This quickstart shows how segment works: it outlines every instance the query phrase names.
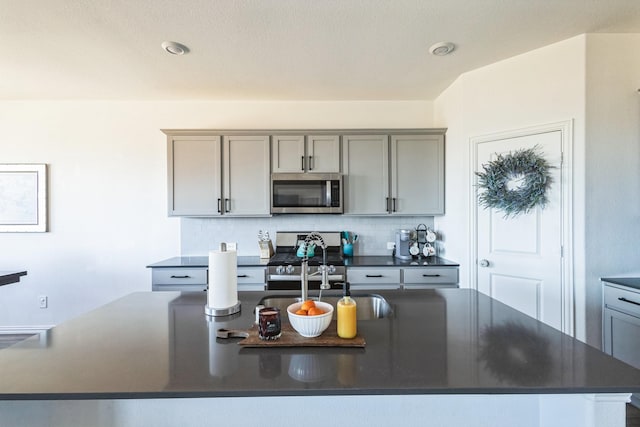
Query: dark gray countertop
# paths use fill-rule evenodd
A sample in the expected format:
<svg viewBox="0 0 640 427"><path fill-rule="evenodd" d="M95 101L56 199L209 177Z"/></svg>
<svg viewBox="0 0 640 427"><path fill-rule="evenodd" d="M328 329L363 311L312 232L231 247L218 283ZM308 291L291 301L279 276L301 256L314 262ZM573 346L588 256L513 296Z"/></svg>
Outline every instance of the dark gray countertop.
<svg viewBox="0 0 640 427"><path fill-rule="evenodd" d="M459 267L458 263L436 256L430 257L411 259L413 260L401 260L390 255L388 256L360 256L348 257L344 258L346 267L407 267L443 266Z"/></svg>
<svg viewBox="0 0 640 427"><path fill-rule="evenodd" d="M215 339L217 328L247 328L254 322L253 308L264 292L241 292L242 312L230 317L210 319L204 313L206 293L144 292L131 294L51 329L45 342L34 346L34 338L0 351L0 399L89 399L182 397L422 394L601 393L636 392L640 390L640 371L477 292L465 288L408 291L379 291L393 306L395 315L384 319L358 321L359 332L366 340L366 348L241 348L236 341Z"/></svg>
<svg viewBox="0 0 640 427"><path fill-rule="evenodd" d="M27 271L0 271L0 286L6 285L19 282L21 276L27 275Z"/></svg>
<svg viewBox="0 0 640 427"><path fill-rule="evenodd" d="M637 289L640 289L640 278L634 277L626 278L622 278L618 277L620 278L603 278L600 280L605 281L611 283L625 286Z"/></svg>
<svg viewBox="0 0 640 427"><path fill-rule="evenodd" d="M165 268L188 267L201 267L208 268L209 260L208 256L179 256L167 259L148 265L147 268ZM239 267L253 267L266 266L268 259L262 259L258 256L237 256L237 263Z"/></svg>
<svg viewBox="0 0 640 427"><path fill-rule="evenodd" d="M390 256L357 256L344 258L346 267L405 267L446 266L459 267L458 263L439 257L430 257L412 260L401 260ZM178 256L148 265L147 268L165 268L188 267L208 267L208 256ZM269 259L261 259L257 256L238 256L238 266L250 267L253 266L265 266Z"/></svg>

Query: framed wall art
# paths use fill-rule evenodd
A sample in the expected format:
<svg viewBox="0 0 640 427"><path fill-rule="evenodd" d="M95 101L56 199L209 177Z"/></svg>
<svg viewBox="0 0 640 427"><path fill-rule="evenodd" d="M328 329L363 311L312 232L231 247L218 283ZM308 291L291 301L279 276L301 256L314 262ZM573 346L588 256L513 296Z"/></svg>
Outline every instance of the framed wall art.
<svg viewBox="0 0 640 427"><path fill-rule="evenodd" d="M0 164L0 232L47 232L47 164Z"/></svg>

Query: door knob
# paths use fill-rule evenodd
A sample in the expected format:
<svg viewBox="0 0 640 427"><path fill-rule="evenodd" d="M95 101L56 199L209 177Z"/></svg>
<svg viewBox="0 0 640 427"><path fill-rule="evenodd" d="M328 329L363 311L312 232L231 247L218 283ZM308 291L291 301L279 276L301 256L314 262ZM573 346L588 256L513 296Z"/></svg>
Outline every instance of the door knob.
<svg viewBox="0 0 640 427"><path fill-rule="evenodd" d="M481 267L489 267L490 263L487 259L483 259L479 261L480 268Z"/></svg>

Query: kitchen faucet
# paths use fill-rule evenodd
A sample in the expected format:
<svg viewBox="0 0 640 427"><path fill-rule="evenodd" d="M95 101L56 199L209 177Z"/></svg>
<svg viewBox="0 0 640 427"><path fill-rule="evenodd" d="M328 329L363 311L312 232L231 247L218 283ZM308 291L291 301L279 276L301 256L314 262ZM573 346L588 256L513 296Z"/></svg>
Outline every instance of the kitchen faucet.
<svg viewBox="0 0 640 427"><path fill-rule="evenodd" d="M322 248L323 258L322 265L318 267L318 269L313 275L320 273L322 274L322 281L320 287L321 290L325 290L330 289L330 285L328 281L329 268L327 265L327 256L326 249L327 247L321 235L317 232L313 232L306 236L304 242L303 255L301 263L301 283L302 301L306 301L308 298L308 250L309 244L314 243Z"/></svg>

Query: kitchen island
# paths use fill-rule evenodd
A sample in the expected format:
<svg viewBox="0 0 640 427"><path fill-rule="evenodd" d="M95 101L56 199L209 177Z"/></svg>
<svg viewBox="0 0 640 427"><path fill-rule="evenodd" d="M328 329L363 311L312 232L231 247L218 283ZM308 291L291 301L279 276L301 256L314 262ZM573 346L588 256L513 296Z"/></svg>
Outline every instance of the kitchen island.
<svg viewBox="0 0 640 427"><path fill-rule="evenodd" d="M206 293L149 292L132 294L51 329L47 346L34 348L26 342L0 351L0 415L17 425L77 425L91 419L91 425L201 425L215 419L227 425L296 424L299 416L306 426L336 424L373 425L422 424L480 426L549 426L624 426L624 403L632 392L640 391L640 371L473 290L441 289L410 292L390 291L378 292L392 305L393 313L385 318L358 322L359 333L366 341L366 348L241 348L235 340L216 339L217 328L248 329L255 319L253 310L264 292L240 292L242 312L229 317L209 318L204 313Z"/></svg>

